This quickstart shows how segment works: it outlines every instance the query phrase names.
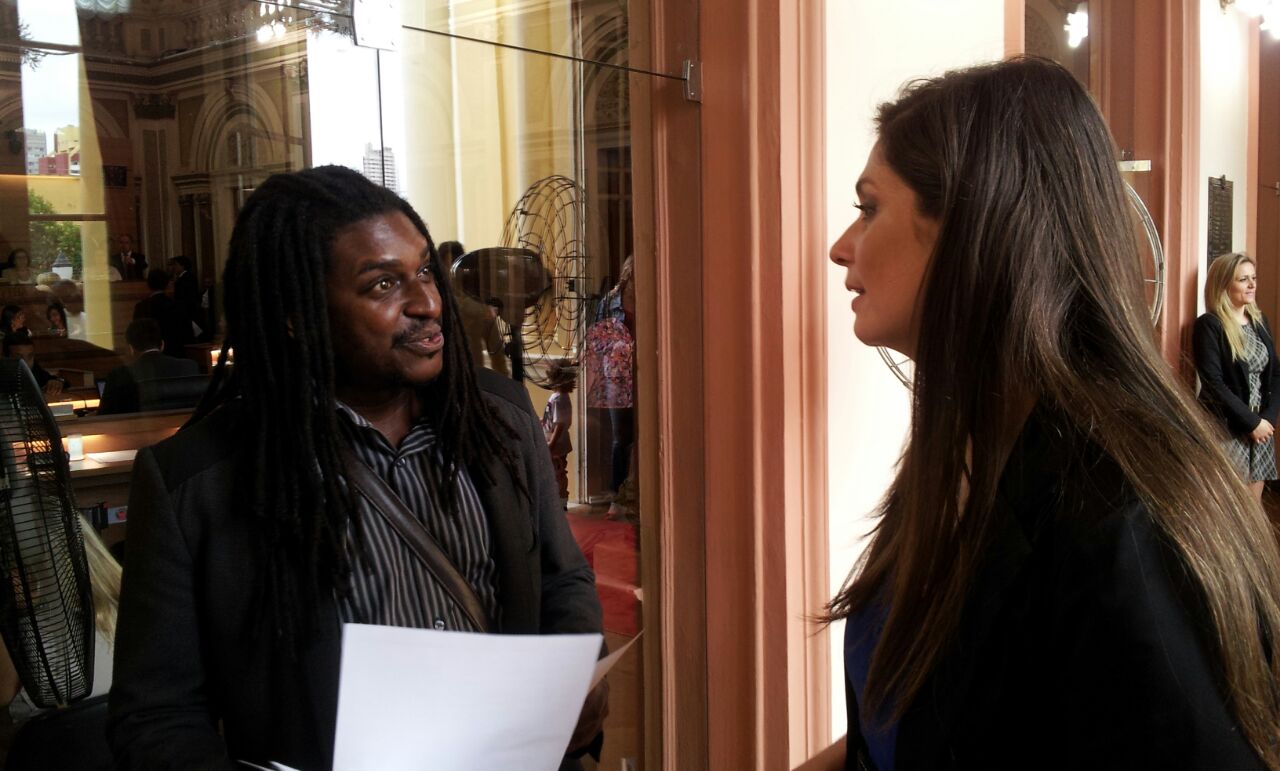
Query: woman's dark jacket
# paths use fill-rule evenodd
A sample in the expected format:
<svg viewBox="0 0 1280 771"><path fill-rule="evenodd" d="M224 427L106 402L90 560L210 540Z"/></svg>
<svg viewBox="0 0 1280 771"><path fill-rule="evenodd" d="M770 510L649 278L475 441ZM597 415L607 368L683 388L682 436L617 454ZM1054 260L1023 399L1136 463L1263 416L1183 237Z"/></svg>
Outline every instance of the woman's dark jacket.
<svg viewBox="0 0 1280 771"><path fill-rule="evenodd" d="M1236 436L1243 436L1253 431L1263 418L1275 426L1280 400L1272 397L1280 387L1280 365L1278 361L1273 337L1265 318L1254 326L1268 350L1269 360L1261 375L1261 415L1251 412L1248 403L1249 390L1245 362L1234 360L1221 320L1211 312L1197 317L1193 332L1193 347L1194 361L1201 383L1199 399L1214 414L1224 421L1229 433Z"/></svg>
<svg viewBox="0 0 1280 771"><path fill-rule="evenodd" d="M1263 769L1227 706L1218 666L1208 643L1211 628L1189 590L1182 567L1118 465L1060 414L1041 406L1031 414L1003 472L996 499L996 540L975 580L955 640L902 717L898 727L895 761L897 771L953 769ZM849 718L848 769L871 768L859 729L857 705L846 677Z"/></svg>

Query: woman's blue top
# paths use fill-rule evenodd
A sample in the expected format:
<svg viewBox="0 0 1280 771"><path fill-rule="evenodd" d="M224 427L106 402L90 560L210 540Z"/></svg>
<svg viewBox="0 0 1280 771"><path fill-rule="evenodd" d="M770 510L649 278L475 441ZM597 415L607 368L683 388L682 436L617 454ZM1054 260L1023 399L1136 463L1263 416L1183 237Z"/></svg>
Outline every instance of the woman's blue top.
<svg viewBox="0 0 1280 771"><path fill-rule="evenodd" d="M866 686L871 657L887 618L888 607L878 601L865 606L846 620L844 651L846 678L851 686L857 703L861 704ZM873 724L872 717L859 707L857 711L860 731L867 746L870 757L878 771L893 771L894 759L898 726L897 722Z"/></svg>

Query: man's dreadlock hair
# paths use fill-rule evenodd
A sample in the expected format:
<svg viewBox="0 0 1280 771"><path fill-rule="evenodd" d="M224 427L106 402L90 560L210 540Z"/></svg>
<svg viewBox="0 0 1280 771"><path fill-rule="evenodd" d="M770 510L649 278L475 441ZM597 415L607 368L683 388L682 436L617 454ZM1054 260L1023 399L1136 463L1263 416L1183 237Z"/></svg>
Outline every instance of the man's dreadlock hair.
<svg viewBox="0 0 1280 771"><path fill-rule="evenodd" d="M326 281L335 234L346 227L378 215L400 212L408 218L428 242L433 275L442 301L441 327L445 338L442 373L423 389L424 416L435 426L447 473L442 497L450 501L459 465L481 471L480 459L498 457L507 467L521 492L527 495L513 428L494 412L480 394L449 276L423 221L405 200L348 168L329 166L270 176L246 201L232 233L224 279L226 336L210 388L192 420L192 424L232 400L240 435L248 445L237 457L237 485L248 493L251 515L261 518L268 536L263 545L270 567L268 601L277 634L294 636L293 609L301 606L303 623L315 621L313 611L322 592L347 592L351 568L346 539L354 498L341 482L340 436L335 408L335 368L327 306Z"/></svg>

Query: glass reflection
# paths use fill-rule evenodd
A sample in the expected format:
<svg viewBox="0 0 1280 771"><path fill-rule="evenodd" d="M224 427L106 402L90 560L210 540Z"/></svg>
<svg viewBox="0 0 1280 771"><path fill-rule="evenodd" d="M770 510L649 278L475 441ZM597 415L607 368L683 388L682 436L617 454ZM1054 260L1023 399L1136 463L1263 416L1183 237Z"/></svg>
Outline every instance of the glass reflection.
<svg viewBox="0 0 1280 771"><path fill-rule="evenodd" d="M248 195L271 173L331 163L349 166L405 196L424 216L438 244L450 243L451 261L488 248L522 249L546 278L546 290L516 301L503 292L484 290L464 306L476 362L508 375L520 369L555 456L572 527L597 573L611 646L616 647L641 629L638 526L644 511L635 493L635 303L628 265L634 258L633 196L632 169L632 95L647 88L646 77L616 67L643 66L632 53L648 47L631 36L626 0L401 3L404 25L397 51L375 51L352 43L349 0L270 2L153 0L145 5L118 0L0 0L0 259L0 303L21 309L39 364L67 382L59 398L81 413L97 402L108 375L134 358L125 332L136 318L151 317L164 329L164 354L193 360L204 377L220 350L219 285L233 221ZM641 678L638 648L616 676L605 764L640 755ZM606 67L422 31L415 27L614 64Z"/></svg>
<svg viewBox="0 0 1280 771"><path fill-rule="evenodd" d="M648 4L633 4L627 0L547 0L535 3L494 0L426 0L418 3L401 3L404 27L418 33L445 35L618 66L650 70L647 57L648 41L635 30L646 28L644 24L630 25L632 13L648 14Z"/></svg>

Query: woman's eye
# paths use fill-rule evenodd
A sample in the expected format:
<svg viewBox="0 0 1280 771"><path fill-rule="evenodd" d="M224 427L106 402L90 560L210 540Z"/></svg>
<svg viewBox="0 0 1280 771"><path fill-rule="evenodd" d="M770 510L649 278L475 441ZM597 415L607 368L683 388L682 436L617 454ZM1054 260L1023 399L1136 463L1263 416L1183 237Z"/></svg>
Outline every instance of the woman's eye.
<svg viewBox="0 0 1280 771"><path fill-rule="evenodd" d="M854 208L860 211L863 217L869 217L873 215L875 211L875 207L870 204L854 204Z"/></svg>
<svg viewBox="0 0 1280 771"><path fill-rule="evenodd" d="M387 291L394 287L394 280L388 277L377 280L374 286L374 289L380 291Z"/></svg>

